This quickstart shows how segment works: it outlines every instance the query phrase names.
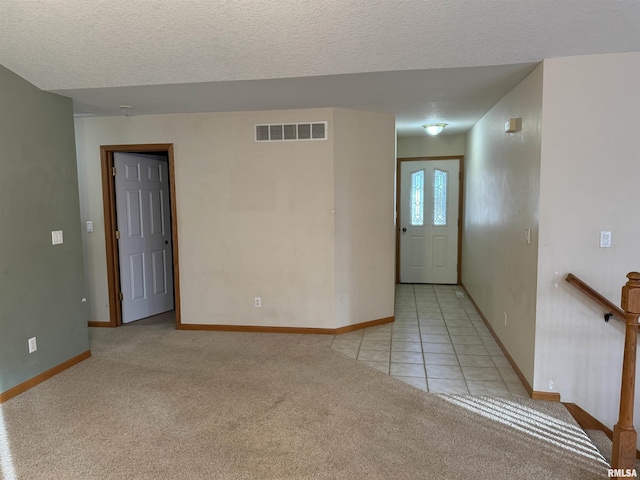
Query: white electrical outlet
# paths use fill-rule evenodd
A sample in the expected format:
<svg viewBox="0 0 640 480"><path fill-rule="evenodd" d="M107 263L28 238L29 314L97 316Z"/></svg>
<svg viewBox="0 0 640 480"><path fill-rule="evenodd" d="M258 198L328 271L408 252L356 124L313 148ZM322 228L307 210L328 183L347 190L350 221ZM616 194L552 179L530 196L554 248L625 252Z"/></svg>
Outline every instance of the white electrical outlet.
<svg viewBox="0 0 640 480"><path fill-rule="evenodd" d="M600 240L599 244L600 248L611 248L611 231L601 231L600 234Z"/></svg>
<svg viewBox="0 0 640 480"><path fill-rule="evenodd" d="M507 314L508 313L504 312L504 324L506 328L507 325Z"/></svg>
<svg viewBox="0 0 640 480"><path fill-rule="evenodd" d="M37 346L36 337L33 337L28 340L29 353L32 353L36 351L37 350Z"/></svg>
<svg viewBox="0 0 640 480"><path fill-rule="evenodd" d="M86 230L88 233L92 233L94 231L93 228L93 222L91 221L86 221Z"/></svg>
<svg viewBox="0 0 640 480"><path fill-rule="evenodd" d="M551 391L554 389L554 384L553 380L549 380L548 384L550 392Z"/></svg>
<svg viewBox="0 0 640 480"><path fill-rule="evenodd" d="M261 306L261 297L255 297L254 300L254 305L256 308L260 308Z"/></svg>

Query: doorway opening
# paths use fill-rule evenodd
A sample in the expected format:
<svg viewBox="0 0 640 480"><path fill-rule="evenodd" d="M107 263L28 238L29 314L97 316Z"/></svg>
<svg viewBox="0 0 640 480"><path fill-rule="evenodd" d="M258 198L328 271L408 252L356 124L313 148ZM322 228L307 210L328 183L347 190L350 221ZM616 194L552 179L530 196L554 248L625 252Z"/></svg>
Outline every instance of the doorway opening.
<svg viewBox="0 0 640 480"><path fill-rule="evenodd" d="M117 145L101 146L101 165L110 317L109 322L90 322L90 326L104 326L115 327L125 323L159 314L165 309L175 309L176 329L181 323L178 242L173 144L143 144L139 145ZM143 187L129 188L127 182L138 178ZM135 242L145 236L145 245L141 248ZM164 183L163 189L155 186Z"/></svg>
<svg viewBox="0 0 640 480"><path fill-rule="evenodd" d="M408 283L461 284L461 257L464 179L464 156L440 156L432 157L398 158L397 166L396 205L396 284Z"/></svg>

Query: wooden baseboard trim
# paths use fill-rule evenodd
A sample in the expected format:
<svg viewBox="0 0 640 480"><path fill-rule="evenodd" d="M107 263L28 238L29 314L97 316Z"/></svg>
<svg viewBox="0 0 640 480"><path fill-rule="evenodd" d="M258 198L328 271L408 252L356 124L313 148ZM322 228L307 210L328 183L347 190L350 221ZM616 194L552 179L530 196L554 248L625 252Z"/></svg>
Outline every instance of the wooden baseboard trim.
<svg viewBox="0 0 640 480"><path fill-rule="evenodd" d="M105 327L110 328L114 326L110 323L112 322L96 321L89 321L88 324L89 327Z"/></svg>
<svg viewBox="0 0 640 480"><path fill-rule="evenodd" d="M3 393L0 393L0 404L32 388L71 367L90 357L92 353L88 350L50 369L10 389Z"/></svg>
<svg viewBox="0 0 640 480"><path fill-rule="evenodd" d="M346 326L335 329L335 334L340 334L358 330L384 324L391 323L395 321L395 316L391 316L374 320Z"/></svg>
<svg viewBox="0 0 640 480"><path fill-rule="evenodd" d="M571 403L563 402L563 404L583 430L599 430L606 434L609 439L613 441L613 431L607 427L598 420L575 403ZM640 451L636 450L636 459L640 459Z"/></svg>
<svg viewBox="0 0 640 480"><path fill-rule="evenodd" d="M262 326L228 325L196 324L190 324L180 323L179 330L213 331L242 332L265 333L277 333L300 334L334 334L336 329L322 328L290 327Z"/></svg>
<svg viewBox="0 0 640 480"><path fill-rule="evenodd" d="M581 428L585 430L590 429L603 431L611 441L613 438L613 434L612 430L608 428L594 417L576 404L574 403L563 402L564 407L569 411Z"/></svg>
<svg viewBox="0 0 640 480"><path fill-rule="evenodd" d="M560 402L561 398L560 394L556 392L551 392L531 391L531 399L550 401L555 402Z"/></svg>
<svg viewBox="0 0 640 480"><path fill-rule="evenodd" d="M478 306L464 285L460 284L466 295L482 319L485 325L491 334L522 383L530 397L534 399L534 393L544 393L542 392L534 392L530 384L517 365L502 342L501 341L493 329L488 320ZM558 394L557 402L560 398Z"/></svg>
<svg viewBox="0 0 640 480"><path fill-rule="evenodd" d="M393 322L396 317L387 317L338 328L291 327L261 326L229 325L189 324L180 323L178 329L182 330L203 331L219 331L242 332L265 333L309 334L323 334L332 335L350 332L356 330Z"/></svg>

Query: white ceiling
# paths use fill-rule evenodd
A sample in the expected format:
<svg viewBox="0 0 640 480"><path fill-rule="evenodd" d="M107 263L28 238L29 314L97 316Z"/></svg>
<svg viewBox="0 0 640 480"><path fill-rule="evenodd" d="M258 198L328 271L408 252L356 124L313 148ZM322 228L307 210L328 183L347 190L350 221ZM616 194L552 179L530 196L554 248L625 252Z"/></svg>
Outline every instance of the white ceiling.
<svg viewBox="0 0 640 480"><path fill-rule="evenodd" d="M330 106L365 109L396 113L399 134L422 134L421 124L436 120L451 124L444 132L464 132L543 58L640 50L640 0L341 0L229 0L215 2L210 0L105 0L100 2L81 0L0 0L0 63L42 89L73 97L77 114L119 115L118 104L132 104L136 114L293 108Z"/></svg>

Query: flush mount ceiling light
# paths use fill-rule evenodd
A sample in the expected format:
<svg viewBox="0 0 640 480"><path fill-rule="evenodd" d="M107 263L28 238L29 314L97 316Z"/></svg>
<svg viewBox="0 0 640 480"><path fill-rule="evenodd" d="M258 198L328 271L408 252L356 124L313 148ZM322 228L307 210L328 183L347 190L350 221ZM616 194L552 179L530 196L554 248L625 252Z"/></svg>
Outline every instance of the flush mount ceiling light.
<svg viewBox="0 0 640 480"><path fill-rule="evenodd" d="M433 136L437 135L442 132L442 131L447 124L445 123L436 123L432 124L429 124L423 125L427 133Z"/></svg>

